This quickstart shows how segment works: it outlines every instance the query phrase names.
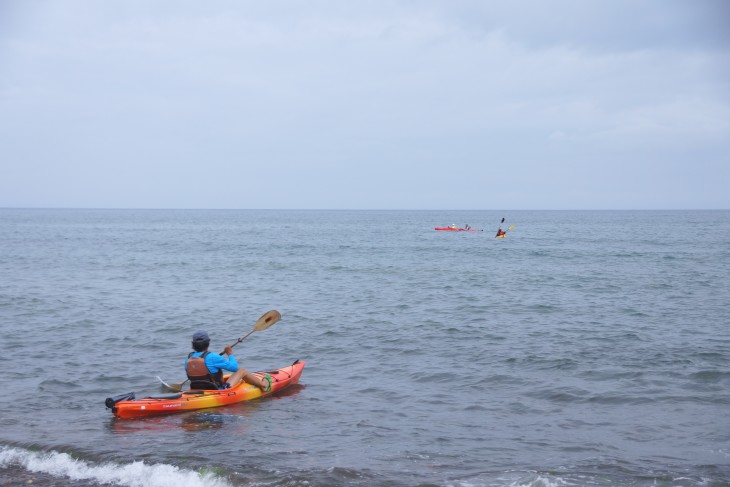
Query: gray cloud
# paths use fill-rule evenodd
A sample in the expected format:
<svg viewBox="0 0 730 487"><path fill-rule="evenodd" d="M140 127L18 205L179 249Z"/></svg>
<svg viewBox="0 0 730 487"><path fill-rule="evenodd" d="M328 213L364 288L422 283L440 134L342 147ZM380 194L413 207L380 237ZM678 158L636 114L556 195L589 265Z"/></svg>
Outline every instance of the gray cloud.
<svg viewBox="0 0 730 487"><path fill-rule="evenodd" d="M730 199L720 181L728 180L729 119L727 6L721 1L581 2L356 2L220 2L213 6L196 2L128 2L113 4L69 0L57 2L1 2L0 65L1 156L0 206L359 208L669 208L729 207ZM258 189L274 181L281 191L261 194Z"/></svg>

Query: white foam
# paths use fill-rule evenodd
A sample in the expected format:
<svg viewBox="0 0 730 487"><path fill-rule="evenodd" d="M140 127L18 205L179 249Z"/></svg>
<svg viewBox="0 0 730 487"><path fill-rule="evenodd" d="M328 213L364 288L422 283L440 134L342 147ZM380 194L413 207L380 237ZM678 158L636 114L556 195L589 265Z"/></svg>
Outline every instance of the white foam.
<svg viewBox="0 0 730 487"><path fill-rule="evenodd" d="M559 478L553 478L545 477L537 475L533 478L529 480L525 481L521 481L511 484L511 487L559 487L567 485L563 479Z"/></svg>
<svg viewBox="0 0 730 487"><path fill-rule="evenodd" d="M504 477L467 481L460 481L455 484L446 484L446 487L495 487L499 486L518 487L567 487L573 485L581 485L579 484L573 484L566 482L563 478L544 476L534 473L527 475L520 475L520 479L511 478L515 474Z"/></svg>
<svg viewBox="0 0 730 487"><path fill-rule="evenodd" d="M86 461L75 459L66 453L52 452L37 452L11 447L0 447L0 467L19 466L32 472L45 473L60 477L67 477L73 480L89 480L101 483L113 483L119 485L133 487L196 487L200 486L229 487L229 483L211 473L202 474L196 471L179 468L175 466L163 464L149 465L141 461L137 461L127 464L104 463L96 465Z"/></svg>

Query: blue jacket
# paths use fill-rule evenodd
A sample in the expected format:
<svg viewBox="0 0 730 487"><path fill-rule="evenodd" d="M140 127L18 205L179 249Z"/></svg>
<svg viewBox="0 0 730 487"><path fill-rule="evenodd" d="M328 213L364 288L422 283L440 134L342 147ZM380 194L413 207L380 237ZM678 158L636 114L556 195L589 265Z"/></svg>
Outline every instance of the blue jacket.
<svg viewBox="0 0 730 487"><path fill-rule="evenodd" d="M214 374L218 373L220 369L226 370L232 372L236 372L238 369L237 361L234 355L229 355L227 359L219 354L210 352L205 358L205 363L210 373ZM194 352L191 357L198 357L202 356L204 352ZM184 370L187 370L187 366L188 358L186 357L184 365Z"/></svg>

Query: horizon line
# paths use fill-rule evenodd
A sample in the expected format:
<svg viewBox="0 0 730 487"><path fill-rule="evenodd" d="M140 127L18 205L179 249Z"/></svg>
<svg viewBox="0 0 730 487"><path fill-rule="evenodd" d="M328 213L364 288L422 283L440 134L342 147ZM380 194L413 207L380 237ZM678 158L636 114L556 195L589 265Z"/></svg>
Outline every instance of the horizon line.
<svg viewBox="0 0 730 487"><path fill-rule="evenodd" d="M728 211L730 208L551 208L495 209L473 208L420 208L416 209L410 208L217 208L165 207L52 207L40 206L36 207L12 206L0 206L0 210L85 210L108 211L492 211L496 212L517 211Z"/></svg>

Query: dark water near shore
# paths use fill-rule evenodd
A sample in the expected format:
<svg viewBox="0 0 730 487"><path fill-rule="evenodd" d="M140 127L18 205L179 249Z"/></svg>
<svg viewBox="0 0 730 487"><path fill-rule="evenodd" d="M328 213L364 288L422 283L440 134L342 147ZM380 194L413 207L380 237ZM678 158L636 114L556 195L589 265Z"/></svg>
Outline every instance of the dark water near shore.
<svg viewBox="0 0 730 487"><path fill-rule="evenodd" d="M99 486L429 486L452 487L523 486L730 486L730 211L515 211L244 211L16 210L0 210L0 328L5 356L0 403L0 484ZM257 317L272 307L283 313L280 323L253 335L235 348L240 363L255 370L284 366L299 358L308 362L300 384L273 398L228 407L143 420L116 420L104 406L106 396L137 390L138 395L160 392L155 376L179 382L191 335L198 328L208 329L215 350L249 331ZM453 223L486 229L481 233L436 232L432 228ZM503 215L514 228L503 241L492 238Z"/></svg>

